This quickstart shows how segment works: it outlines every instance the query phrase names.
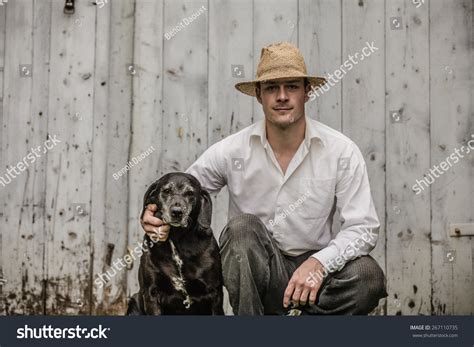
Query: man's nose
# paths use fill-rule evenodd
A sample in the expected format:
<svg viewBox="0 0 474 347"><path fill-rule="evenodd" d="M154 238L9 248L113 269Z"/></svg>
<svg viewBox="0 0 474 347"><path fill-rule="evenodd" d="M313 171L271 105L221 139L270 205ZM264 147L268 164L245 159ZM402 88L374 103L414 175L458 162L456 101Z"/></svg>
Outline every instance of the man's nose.
<svg viewBox="0 0 474 347"><path fill-rule="evenodd" d="M280 86L279 89L277 97L277 101L286 101L288 100L288 96L287 92L284 87L285 86Z"/></svg>

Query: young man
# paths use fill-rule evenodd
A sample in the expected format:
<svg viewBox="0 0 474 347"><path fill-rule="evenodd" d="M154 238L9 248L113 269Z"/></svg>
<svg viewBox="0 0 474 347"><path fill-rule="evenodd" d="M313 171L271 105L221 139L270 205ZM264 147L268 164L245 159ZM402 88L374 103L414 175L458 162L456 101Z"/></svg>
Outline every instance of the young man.
<svg viewBox="0 0 474 347"><path fill-rule="evenodd" d="M357 146L347 137L323 124L305 116L304 106L313 90L326 82L324 78L308 76L304 60L298 49L289 43L278 43L262 49L256 80L237 84L236 88L247 95L255 96L263 109L266 118L212 145L186 172L196 177L210 193L218 192L225 184L229 188L229 220L220 237L224 281L234 313L240 315L285 314L295 306L305 314L367 314L376 307L380 298L387 296L383 272L369 253L375 246L380 226L371 195L365 161ZM156 206L147 206L142 222L145 232L164 237L170 228L153 216ZM331 226L336 208L340 211L341 229L335 237L331 237Z"/></svg>

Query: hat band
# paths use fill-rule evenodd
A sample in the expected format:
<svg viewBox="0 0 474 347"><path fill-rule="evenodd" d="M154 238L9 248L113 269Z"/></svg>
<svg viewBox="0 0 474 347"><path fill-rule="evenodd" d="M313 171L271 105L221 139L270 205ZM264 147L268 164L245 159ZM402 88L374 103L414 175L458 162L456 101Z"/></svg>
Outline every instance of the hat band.
<svg viewBox="0 0 474 347"><path fill-rule="evenodd" d="M292 66L290 69L280 68L282 67L279 68L269 69L265 71L260 73L257 77L257 80L261 81L275 79L283 78L300 77L305 77L306 75L307 74L298 69L294 69Z"/></svg>

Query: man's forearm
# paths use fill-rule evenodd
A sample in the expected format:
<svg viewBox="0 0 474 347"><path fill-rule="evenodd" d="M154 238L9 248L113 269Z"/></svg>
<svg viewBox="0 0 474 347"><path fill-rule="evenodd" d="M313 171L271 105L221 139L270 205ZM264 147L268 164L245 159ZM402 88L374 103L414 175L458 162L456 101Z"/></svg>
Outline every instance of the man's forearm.
<svg viewBox="0 0 474 347"><path fill-rule="evenodd" d="M343 268L346 263L360 256L369 254L375 246L378 238L378 232L379 226L361 228L341 230L337 235L335 239L331 240L327 247L326 247L311 256L316 259L330 272L338 271Z"/></svg>

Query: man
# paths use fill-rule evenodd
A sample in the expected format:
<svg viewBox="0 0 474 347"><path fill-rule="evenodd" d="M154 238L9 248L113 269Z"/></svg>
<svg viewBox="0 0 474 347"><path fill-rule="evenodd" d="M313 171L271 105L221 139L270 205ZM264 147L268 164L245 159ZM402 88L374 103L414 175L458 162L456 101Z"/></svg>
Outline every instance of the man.
<svg viewBox="0 0 474 347"><path fill-rule="evenodd" d="M319 122L306 117L304 107L314 89L325 83L325 78L308 76L304 60L298 49L289 43L278 43L262 49L256 80L237 84L236 88L247 95L255 96L263 109L266 118L212 145L186 172L196 177L210 193L216 193L226 184L229 191L229 220L220 237L224 281L234 313L240 315L285 314L295 306L304 314L367 314L376 307L380 298L387 296L383 272L369 253L375 246L380 226L372 200L365 162L357 146L344 135ZM147 206L142 222L145 232L164 238L170 228L153 216L156 205ZM340 211L341 231L331 238L331 226L336 208Z"/></svg>

